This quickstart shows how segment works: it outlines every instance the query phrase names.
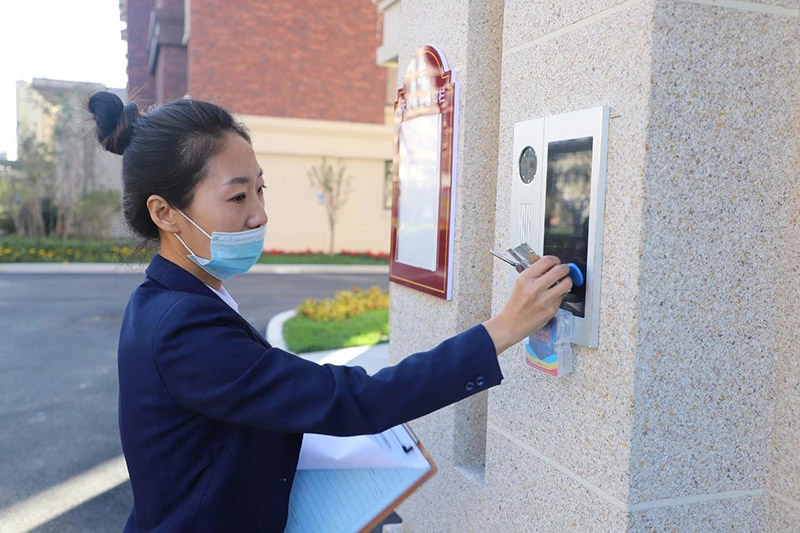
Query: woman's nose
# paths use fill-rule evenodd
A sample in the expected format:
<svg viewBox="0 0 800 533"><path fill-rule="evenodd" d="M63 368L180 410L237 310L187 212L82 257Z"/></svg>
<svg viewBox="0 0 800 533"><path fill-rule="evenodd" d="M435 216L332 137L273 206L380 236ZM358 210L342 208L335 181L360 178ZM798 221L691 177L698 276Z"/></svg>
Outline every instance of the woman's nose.
<svg viewBox="0 0 800 533"><path fill-rule="evenodd" d="M268 217L265 210L262 207L255 215L250 218L250 227L255 228L264 225L268 222Z"/></svg>

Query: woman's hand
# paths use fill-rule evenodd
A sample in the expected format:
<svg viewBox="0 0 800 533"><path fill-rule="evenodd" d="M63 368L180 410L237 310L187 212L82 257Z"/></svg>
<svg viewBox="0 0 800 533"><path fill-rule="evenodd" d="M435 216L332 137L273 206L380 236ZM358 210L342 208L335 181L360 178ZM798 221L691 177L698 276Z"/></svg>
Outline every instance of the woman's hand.
<svg viewBox="0 0 800 533"><path fill-rule="evenodd" d="M521 273L516 280L510 298L500 313L483 324L494 342L498 355L544 325L554 317L564 297L572 288L572 281L569 276L569 268L554 256L544 256Z"/></svg>

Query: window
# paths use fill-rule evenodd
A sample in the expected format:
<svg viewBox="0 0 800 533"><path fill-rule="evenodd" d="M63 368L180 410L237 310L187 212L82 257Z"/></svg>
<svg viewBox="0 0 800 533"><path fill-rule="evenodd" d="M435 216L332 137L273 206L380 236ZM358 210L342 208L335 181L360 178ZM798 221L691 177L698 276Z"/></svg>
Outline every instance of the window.
<svg viewBox="0 0 800 533"><path fill-rule="evenodd" d="M393 185L393 161L385 161L384 190L383 205L385 209L391 209L392 205Z"/></svg>

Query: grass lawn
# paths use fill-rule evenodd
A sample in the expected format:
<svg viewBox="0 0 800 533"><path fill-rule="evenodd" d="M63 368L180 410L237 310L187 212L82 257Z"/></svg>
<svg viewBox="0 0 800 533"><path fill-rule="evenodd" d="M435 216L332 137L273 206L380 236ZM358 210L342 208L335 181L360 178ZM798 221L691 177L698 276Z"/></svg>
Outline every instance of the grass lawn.
<svg viewBox="0 0 800 533"><path fill-rule="evenodd" d="M288 320L284 325L283 333L289 350L295 353L341 348L345 347L376 344L388 341L389 326L388 321L388 309L368 312L342 321L317 321L301 316L296 316Z"/></svg>

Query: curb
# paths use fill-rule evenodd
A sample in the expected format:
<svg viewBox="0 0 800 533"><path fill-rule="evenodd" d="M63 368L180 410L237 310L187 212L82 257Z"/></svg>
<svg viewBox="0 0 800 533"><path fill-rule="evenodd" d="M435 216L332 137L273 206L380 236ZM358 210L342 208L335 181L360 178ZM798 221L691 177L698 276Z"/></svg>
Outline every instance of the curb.
<svg viewBox="0 0 800 533"><path fill-rule="evenodd" d="M0 267L0 274L144 274L147 264L129 263L2 263ZM285 265L277 264L273 265L257 264L252 267L248 274L383 274L388 275L389 271L388 265Z"/></svg>
<svg viewBox="0 0 800 533"><path fill-rule="evenodd" d="M283 327L286 321L295 316L296 316L296 310L292 309L277 314L268 322L265 337L269 344L288 352L288 348L282 333Z"/></svg>

